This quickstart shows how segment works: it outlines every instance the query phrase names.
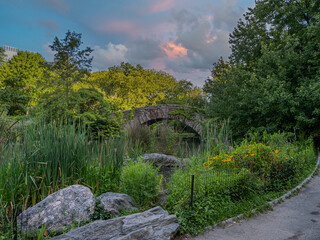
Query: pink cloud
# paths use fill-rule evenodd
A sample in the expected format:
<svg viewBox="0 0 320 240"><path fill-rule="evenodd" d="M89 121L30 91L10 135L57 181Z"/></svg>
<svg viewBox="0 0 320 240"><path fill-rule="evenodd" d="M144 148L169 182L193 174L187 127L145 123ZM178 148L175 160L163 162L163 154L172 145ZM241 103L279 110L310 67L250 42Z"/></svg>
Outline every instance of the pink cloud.
<svg viewBox="0 0 320 240"><path fill-rule="evenodd" d="M94 25L95 30L102 33L125 34L134 37L146 37L144 38L152 37L152 38L156 37L160 38L164 36L162 35L167 35L174 31L175 27L175 25L169 22L163 22L155 23L151 24L147 23L140 24L136 22L132 21L122 20L112 20L104 23L100 23L95 26Z"/></svg>
<svg viewBox="0 0 320 240"><path fill-rule="evenodd" d="M118 33L122 33L130 35L138 35L141 31L141 30L136 24L131 21L112 21L107 23L98 25L96 28L99 32Z"/></svg>
<svg viewBox="0 0 320 240"><path fill-rule="evenodd" d="M181 43L177 44L176 44L172 41L167 41L169 42L164 42L161 46L161 47L166 53L169 59L170 58L176 58L186 56L187 54L188 49L184 48Z"/></svg>
<svg viewBox="0 0 320 240"><path fill-rule="evenodd" d="M151 14L168 10L173 7L177 5L176 0L158 0L148 6L147 12Z"/></svg>
<svg viewBox="0 0 320 240"><path fill-rule="evenodd" d="M217 40L218 39L217 36L208 36L207 40L206 41L208 44L213 42Z"/></svg>

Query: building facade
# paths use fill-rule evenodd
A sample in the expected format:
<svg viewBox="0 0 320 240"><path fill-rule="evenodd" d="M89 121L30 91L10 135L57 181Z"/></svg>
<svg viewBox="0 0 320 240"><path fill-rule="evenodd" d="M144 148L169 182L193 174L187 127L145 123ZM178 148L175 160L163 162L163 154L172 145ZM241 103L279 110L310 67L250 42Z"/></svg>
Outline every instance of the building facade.
<svg viewBox="0 0 320 240"><path fill-rule="evenodd" d="M6 60L10 60L14 55L18 55L17 54L19 50L19 49L12 47L4 45L3 48L5 50Z"/></svg>

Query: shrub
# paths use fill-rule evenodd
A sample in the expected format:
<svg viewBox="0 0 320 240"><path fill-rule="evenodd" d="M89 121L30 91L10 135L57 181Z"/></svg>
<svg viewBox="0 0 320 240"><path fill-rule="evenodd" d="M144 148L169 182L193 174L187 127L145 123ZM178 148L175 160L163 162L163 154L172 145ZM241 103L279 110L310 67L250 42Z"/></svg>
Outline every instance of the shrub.
<svg viewBox="0 0 320 240"><path fill-rule="evenodd" d="M268 138L274 140L270 142L273 146L268 146L261 143L249 143L245 141L238 147L228 153L223 153L209 157L208 161L204 162L204 167L207 169L218 169L241 168L246 168L259 177L265 182L264 187L273 189L276 187L290 185L292 180L297 176L301 175L301 171L305 165L311 163L314 158L312 143L305 144L299 147L299 145L287 142L279 141L279 135L276 136ZM277 141L273 141L276 139L277 137Z"/></svg>
<svg viewBox="0 0 320 240"><path fill-rule="evenodd" d="M134 198L139 205L143 208L146 207L151 206L155 203L159 188L160 184L160 178L158 175L158 170L149 163L145 163L140 160L136 160L138 161L133 162L129 165L123 168L121 179L121 183L122 191L127 194Z"/></svg>

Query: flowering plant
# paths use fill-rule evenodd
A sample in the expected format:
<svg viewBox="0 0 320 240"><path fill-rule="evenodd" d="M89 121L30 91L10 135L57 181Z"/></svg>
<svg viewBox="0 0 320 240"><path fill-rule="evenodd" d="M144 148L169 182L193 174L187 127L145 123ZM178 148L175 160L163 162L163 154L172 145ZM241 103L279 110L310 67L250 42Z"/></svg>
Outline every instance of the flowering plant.
<svg viewBox="0 0 320 240"><path fill-rule="evenodd" d="M254 143L252 144L243 144L229 153L229 154L224 153L214 156L209 157L209 159L204 163L204 167L207 169L245 168L249 169L252 173L257 173L264 178L270 176L271 171L276 171L280 174L283 168L283 162L289 159L292 159L293 157L286 154L277 149L273 149L269 146L265 145L261 143Z"/></svg>

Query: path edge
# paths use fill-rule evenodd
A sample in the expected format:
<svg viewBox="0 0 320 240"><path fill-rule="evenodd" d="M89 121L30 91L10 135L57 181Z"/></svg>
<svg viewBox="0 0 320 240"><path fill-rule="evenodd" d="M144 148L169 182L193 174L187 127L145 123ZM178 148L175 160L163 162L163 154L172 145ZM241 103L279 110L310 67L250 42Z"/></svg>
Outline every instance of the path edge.
<svg viewBox="0 0 320 240"><path fill-rule="evenodd" d="M304 185L310 181L313 177L318 169L320 164L320 153L317 158L317 162L315 167L310 175L305 179L297 186L284 194L278 198L274 199L275 200L270 201L260 207L264 206L264 205L268 205L272 207L273 207L278 204L283 202L290 197L297 191L298 191L305 186ZM205 228L205 232L213 229L219 226L224 226L228 224L231 224L245 218L244 214L240 214L238 215L230 218L213 225L214 226L209 226ZM252 209L251 213L256 213L258 208Z"/></svg>

